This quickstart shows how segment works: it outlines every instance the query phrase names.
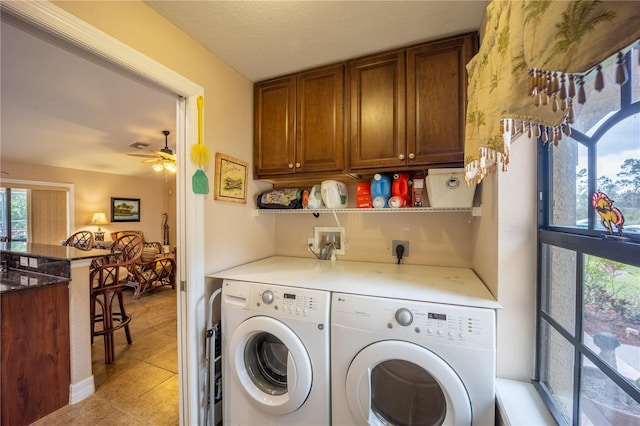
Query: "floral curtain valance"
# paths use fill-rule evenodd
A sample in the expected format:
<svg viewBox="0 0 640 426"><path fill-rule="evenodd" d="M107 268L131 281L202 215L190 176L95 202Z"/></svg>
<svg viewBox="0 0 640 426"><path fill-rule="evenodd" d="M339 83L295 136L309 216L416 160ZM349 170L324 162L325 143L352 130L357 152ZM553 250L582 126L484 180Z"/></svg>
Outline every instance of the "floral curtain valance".
<svg viewBox="0 0 640 426"><path fill-rule="evenodd" d="M493 0L487 7L486 30L480 50L467 66L469 78L465 149L466 181L479 183L487 173L494 171L500 163L505 171L509 162L509 148L512 135L520 131L557 143L570 132L573 102L585 102L583 86L587 75L597 87L602 84L599 75L599 63L640 39L640 1ZM621 63L618 74L619 83L624 82L624 70Z"/></svg>

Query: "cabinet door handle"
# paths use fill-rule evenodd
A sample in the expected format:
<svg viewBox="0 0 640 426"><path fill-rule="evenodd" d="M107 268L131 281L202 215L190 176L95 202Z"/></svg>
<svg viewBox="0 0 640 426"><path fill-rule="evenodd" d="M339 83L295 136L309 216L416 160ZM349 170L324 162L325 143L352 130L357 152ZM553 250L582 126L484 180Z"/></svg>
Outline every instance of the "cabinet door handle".
<svg viewBox="0 0 640 426"><path fill-rule="evenodd" d="M302 165L298 162L295 164L296 168L300 168L301 166Z"/></svg>
<svg viewBox="0 0 640 426"><path fill-rule="evenodd" d="M413 160L415 158L415 154L414 153L410 153L409 155L409 159Z"/></svg>
<svg viewBox="0 0 640 426"><path fill-rule="evenodd" d="M400 154L398 157L399 160L404 160L405 158L404 154Z"/></svg>
<svg viewBox="0 0 640 426"><path fill-rule="evenodd" d="M293 169L293 164L291 163L289 163L288 166L289 169Z"/></svg>

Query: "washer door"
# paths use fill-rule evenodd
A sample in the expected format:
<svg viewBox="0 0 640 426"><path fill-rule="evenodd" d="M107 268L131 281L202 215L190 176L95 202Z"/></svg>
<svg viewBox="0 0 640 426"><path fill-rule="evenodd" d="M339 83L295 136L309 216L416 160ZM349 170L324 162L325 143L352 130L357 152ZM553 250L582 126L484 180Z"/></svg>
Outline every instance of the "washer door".
<svg viewBox="0 0 640 426"><path fill-rule="evenodd" d="M273 415L284 415L295 411L303 405L310 393L312 381L312 368L309 356L302 342L290 328L281 322L270 317L259 316L250 318L237 327L229 341L228 354L232 371L246 397L262 412Z"/></svg>
<svg viewBox="0 0 640 426"><path fill-rule="evenodd" d="M394 425L399 426L422 425L470 425L472 420L470 399L460 378L448 364L432 352L418 345L403 341L385 341L372 344L358 353L350 365L346 380L347 401L352 414L360 425Z"/></svg>

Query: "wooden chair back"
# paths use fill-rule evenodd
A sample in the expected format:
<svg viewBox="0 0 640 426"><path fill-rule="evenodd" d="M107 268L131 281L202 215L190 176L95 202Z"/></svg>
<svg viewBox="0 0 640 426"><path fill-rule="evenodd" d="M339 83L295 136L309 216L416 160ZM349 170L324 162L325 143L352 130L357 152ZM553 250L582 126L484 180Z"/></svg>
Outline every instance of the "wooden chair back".
<svg viewBox="0 0 640 426"><path fill-rule="evenodd" d="M90 231L83 230L77 232L73 234L69 237L63 242L63 246L72 246L79 249L87 251L93 249L94 239L94 234Z"/></svg>

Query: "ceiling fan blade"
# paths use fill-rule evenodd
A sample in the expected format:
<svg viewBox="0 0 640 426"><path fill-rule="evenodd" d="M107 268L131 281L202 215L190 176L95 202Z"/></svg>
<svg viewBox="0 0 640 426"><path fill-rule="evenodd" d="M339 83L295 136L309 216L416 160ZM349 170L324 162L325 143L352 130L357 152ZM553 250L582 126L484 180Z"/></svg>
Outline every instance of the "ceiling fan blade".
<svg viewBox="0 0 640 426"><path fill-rule="evenodd" d="M158 156L153 154L147 153L128 153L125 155L131 156L149 158L158 158Z"/></svg>
<svg viewBox="0 0 640 426"><path fill-rule="evenodd" d="M152 152L156 154L156 155L168 160L174 161L174 162L176 161L176 157L175 155L166 153L162 151L158 151L152 150Z"/></svg>
<svg viewBox="0 0 640 426"><path fill-rule="evenodd" d="M146 159L148 160L143 160L142 163L154 163L163 160L158 157L153 157L155 158Z"/></svg>

